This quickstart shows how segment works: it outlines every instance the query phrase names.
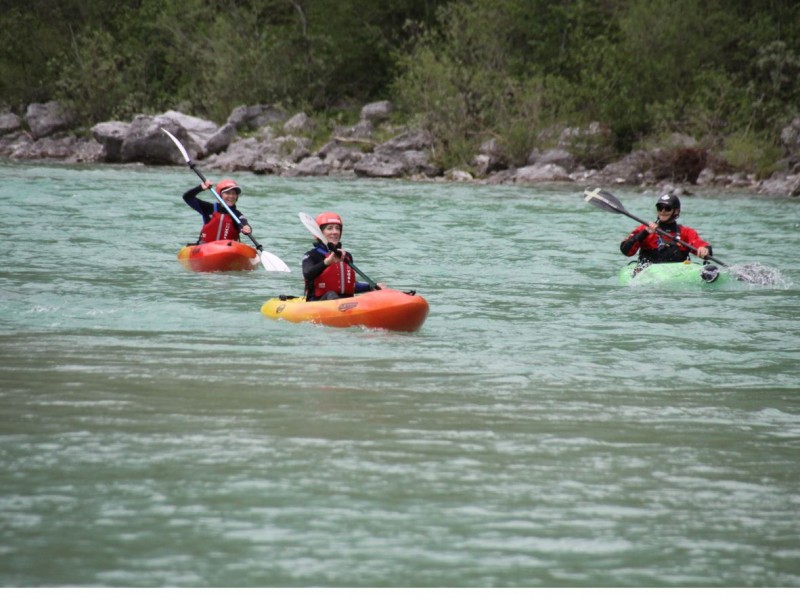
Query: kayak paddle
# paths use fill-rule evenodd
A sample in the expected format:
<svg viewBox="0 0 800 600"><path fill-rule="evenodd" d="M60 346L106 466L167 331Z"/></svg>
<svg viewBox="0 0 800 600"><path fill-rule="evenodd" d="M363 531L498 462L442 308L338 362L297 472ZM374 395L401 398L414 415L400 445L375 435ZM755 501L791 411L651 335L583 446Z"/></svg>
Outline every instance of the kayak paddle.
<svg viewBox="0 0 800 600"><path fill-rule="evenodd" d="M250 234L244 234L249 237L256 249L259 255L259 261L264 267L266 271L290 272L289 267L280 258L273 254L263 250L263 246L257 242L255 238ZM181 153L188 166L197 174L201 181L206 182L207 180L190 158L186 149L174 135L162 127L161 130L170 137ZM241 227L241 221L212 186L210 189L219 202L227 211L236 224Z"/></svg>
<svg viewBox="0 0 800 600"><path fill-rule="evenodd" d="M627 211L619 200L612 194L599 188L592 190L587 189L584 193L586 201L600 209L624 215L648 227L649 223ZM731 268L731 272L740 280L749 283L765 285L774 284L776 280L776 276L772 269L757 264ZM683 246L696 254L697 248L677 238L670 233L660 228L655 228L659 234ZM704 260L712 261L725 267L729 265L711 256L706 256Z"/></svg>
<svg viewBox="0 0 800 600"><path fill-rule="evenodd" d="M327 246L327 248L333 252L337 252L332 243L328 242L326 243L326 239L315 219L306 213L300 212L298 215L302 223L313 236L318 239ZM348 264L374 288L378 288L377 284L369 277L364 273L350 260Z"/></svg>

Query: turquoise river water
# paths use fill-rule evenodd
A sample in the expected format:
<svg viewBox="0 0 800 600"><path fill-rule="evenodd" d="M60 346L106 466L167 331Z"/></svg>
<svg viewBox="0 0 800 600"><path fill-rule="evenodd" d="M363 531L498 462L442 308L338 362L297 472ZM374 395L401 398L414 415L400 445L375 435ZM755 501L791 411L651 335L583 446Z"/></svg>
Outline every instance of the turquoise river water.
<svg viewBox="0 0 800 600"><path fill-rule="evenodd" d="M201 218L182 203L181 194L199 181L187 168L69 167L0 163L2 207L0 269L0 586L460 587L585 586L800 586L800 201L725 194L684 197L684 222L714 244L716 256L729 264L758 263L779 270L778 283L764 287L741 283L696 289L621 287L615 275L626 261L617 247L636 222L585 204L580 188L487 186L366 180L294 179L237 175L245 191L239 202L261 244L292 266L293 273L200 274L184 271L174 255L199 232ZM258 312L266 298L302 290L299 260L311 242L296 213L335 210L345 218L344 241L364 273L399 289L415 289L430 302L431 312L421 331L411 334L272 322ZM654 195L611 189L631 213L651 218Z"/></svg>

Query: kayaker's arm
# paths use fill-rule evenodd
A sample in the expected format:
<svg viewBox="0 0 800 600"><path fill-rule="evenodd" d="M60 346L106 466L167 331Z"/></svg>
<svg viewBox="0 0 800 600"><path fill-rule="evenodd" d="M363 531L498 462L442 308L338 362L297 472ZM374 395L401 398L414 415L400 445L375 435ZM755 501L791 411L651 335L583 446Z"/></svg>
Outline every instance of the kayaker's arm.
<svg viewBox="0 0 800 600"><path fill-rule="evenodd" d="M252 228L249 224L247 220L239 211L235 209L235 211L240 222L240 231L246 235L252 234Z"/></svg>
<svg viewBox="0 0 800 600"><path fill-rule="evenodd" d="M306 281L312 281L321 275L327 266L324 261L324 257L314 249L304 255L302 263L303 276Z"/></svg>
<svg viewBox="0 0 800 600"><path fill-rule="evenodd" d="M204 223L207 223L214 211L214 204L198 199L197 195L204 190L203 185L199 185L183 193L183 199L186 203L186 204L199 213L200 213L203 218Z"/></svg>
<svg viewBox="0 0 800 600"><path fill-rule="evenodd" d="M620 247L621 252L627 256L632 256L638 249L639 244L649 235L650 235L646 227L641 226L640 230L632 232L621 244Z"/></svg>
<svg viewBox="0 0 800 600"><path fill-rule="evenodd" d="M696 251L690 250L700 258L704 259L712 255L711 245L700 237L700 236L694 229L684 226L680 226L680 232L681 238L688 244L696 249Z"/></svg>

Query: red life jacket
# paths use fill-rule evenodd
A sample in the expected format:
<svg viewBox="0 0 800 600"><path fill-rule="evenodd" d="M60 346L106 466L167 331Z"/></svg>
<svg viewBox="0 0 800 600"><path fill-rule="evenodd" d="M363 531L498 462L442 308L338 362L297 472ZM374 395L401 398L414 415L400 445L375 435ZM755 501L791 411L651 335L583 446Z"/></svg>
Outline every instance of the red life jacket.
<svg viewBox="0 0 800 600"><path fill-rule="evenodd" d="M351 296L355 294L356 280L356 273L350 266L343 262L330 264L314 281L314 297L320 297L326 293L331 291L335 292L341 296Z"/></svg>
<svg viewBox="0 0 800 600"><path fill-rule="evenodd" d="M215 212L212 216L208 223L205 224L201 230L199 243L221 240L239 240L239 232L235 225L235 223L230 215L226 213Z"/></svg>

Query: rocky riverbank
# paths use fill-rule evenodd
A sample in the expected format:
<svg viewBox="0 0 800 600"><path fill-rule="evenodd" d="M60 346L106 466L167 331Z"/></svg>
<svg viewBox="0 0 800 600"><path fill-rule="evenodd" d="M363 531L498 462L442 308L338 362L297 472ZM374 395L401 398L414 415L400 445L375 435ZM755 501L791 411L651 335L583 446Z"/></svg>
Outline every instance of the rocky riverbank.
<svg viewBox="0 0 800 600"><path fill-rule="evenodd" d="M800 197L800 116L782 130L781 140L784 154L774 174L763 180L753 174L734 171L689 136L674 134L665 148L637 151L622 157L614 155L609 131L598 122L584 128L565 127L544 135L541 148L532 148L525 166L511 167L496 139L485 141L467 169L442 170L436 163L435 141L428 132L391 124L392 105L387 100L363 106L357 123L336 128L326 141L313 141L317 125L304 113L291 115L272 105L241 106L235 109L223 125L174 111L156 115L139 115L132 122L113 121L96 124L85 136L74 133L75 121L57 102L29 105L23 115L0 111L0 158L16 161L58 161L68 163L138 163L150 165L182 165L183 159L172 142L161 131L162 126L177 136L203 169L221 174L243 171L284 176L345 176L504 184L571 182L583 185L626 186L691 193L695 187L740 188L764 196Z"/></svg>

